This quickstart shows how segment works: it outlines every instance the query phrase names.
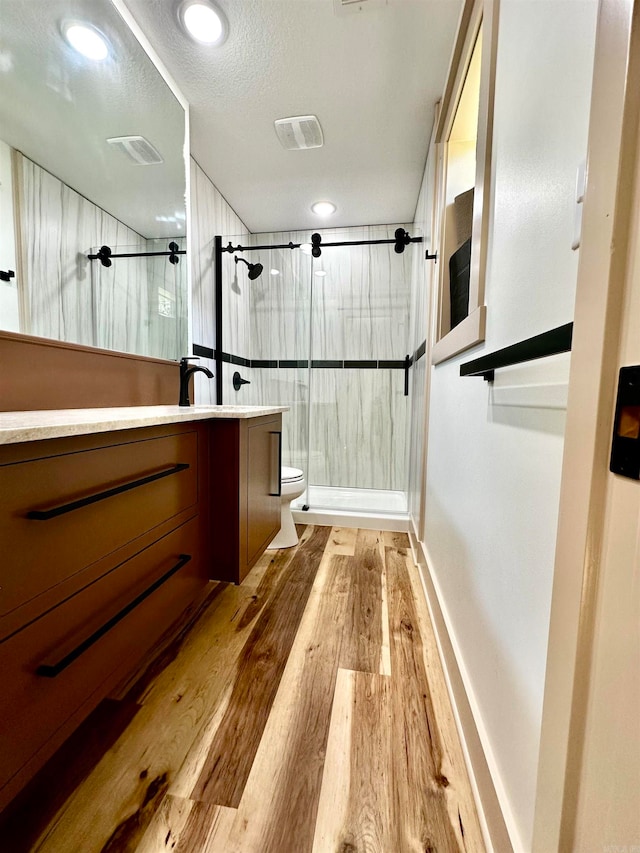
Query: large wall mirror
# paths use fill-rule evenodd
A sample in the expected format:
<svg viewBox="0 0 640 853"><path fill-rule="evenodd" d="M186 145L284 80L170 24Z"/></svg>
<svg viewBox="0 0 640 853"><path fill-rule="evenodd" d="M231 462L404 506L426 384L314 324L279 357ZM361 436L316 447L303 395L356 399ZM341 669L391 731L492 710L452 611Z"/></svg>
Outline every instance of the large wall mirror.
<svg viewBox="0 0 640 853"><path fill-rule="evenodd" d="M0 0L0 329L170 360L185 354L187 345L187 284L185 186L185 111L110 0ZM80 33L76 25L89 26L89 45L71 46ZM105 263L87 258L107 245L113 256Z"/></svg>

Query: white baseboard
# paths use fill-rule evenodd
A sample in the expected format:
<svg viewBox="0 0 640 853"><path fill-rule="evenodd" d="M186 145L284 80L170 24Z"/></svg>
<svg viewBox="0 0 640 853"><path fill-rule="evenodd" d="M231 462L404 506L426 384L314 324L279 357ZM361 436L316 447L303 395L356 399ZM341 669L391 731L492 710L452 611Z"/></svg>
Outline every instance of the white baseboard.
<svg viewBox="0 0 640 853"><path fill-rule="evenodd" d="M419 568L423 589L432 621L447 686L477 808L481 827L487 849L491 853L511 853L524 851L506 798L473 692L439 587L432 571L428 549L419 541L412 522L408 531L414 561Z"/></svg>

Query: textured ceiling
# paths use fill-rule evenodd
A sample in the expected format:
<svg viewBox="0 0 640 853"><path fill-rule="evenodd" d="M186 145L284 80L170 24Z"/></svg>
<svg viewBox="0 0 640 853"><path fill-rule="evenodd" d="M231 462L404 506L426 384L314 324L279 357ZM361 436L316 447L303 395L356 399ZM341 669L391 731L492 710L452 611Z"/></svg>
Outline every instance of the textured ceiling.
<svg viewBox="0 0 640 853"><path fill-rule="evenodd" d="M364 0L361 12L337 11L334 0L217 0L229 20L229 39L218 49L197 44L188 38L177 23L177 0L127 0L127 5L190 103L192 153L250 230L254 232L412 221L433 121L434 105L442 92L462 0L388 0L388 4ZM305 114L317 114L325 134L324 148L288 152L280 146L273 127L274 119ZM331 199L339 209L330 219L320 220L309 209L314 200Z"/></svg>

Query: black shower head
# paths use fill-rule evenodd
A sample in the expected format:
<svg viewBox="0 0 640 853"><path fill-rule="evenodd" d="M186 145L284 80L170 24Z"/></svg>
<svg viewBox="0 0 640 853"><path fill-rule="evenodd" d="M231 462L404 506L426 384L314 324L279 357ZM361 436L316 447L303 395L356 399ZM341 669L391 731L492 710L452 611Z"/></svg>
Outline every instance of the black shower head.
<svg viewBox="0 0 640 853"><path fill-rule="evenodd" d="M262 274L263 270L263 265L259 263L252 264L242 258L238 258L237 255L234 259L236 264L240 261L244 263L248 266L248 276L249 280L255 280Z"/></svg>

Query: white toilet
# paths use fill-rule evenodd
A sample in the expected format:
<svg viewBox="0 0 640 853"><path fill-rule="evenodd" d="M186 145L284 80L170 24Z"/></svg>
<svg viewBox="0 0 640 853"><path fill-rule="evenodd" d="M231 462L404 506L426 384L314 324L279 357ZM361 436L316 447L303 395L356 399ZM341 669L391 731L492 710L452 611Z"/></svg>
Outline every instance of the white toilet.
<svg viewBox="0 0 640 853"><path fill-rule="evenodd" d="M305 478L302 470L283 466L281 470L281 529L269 546L269 549L278 549L294 547L298 544L298 538L291 511L291 502L303 494L306 488Z"/></svg>

